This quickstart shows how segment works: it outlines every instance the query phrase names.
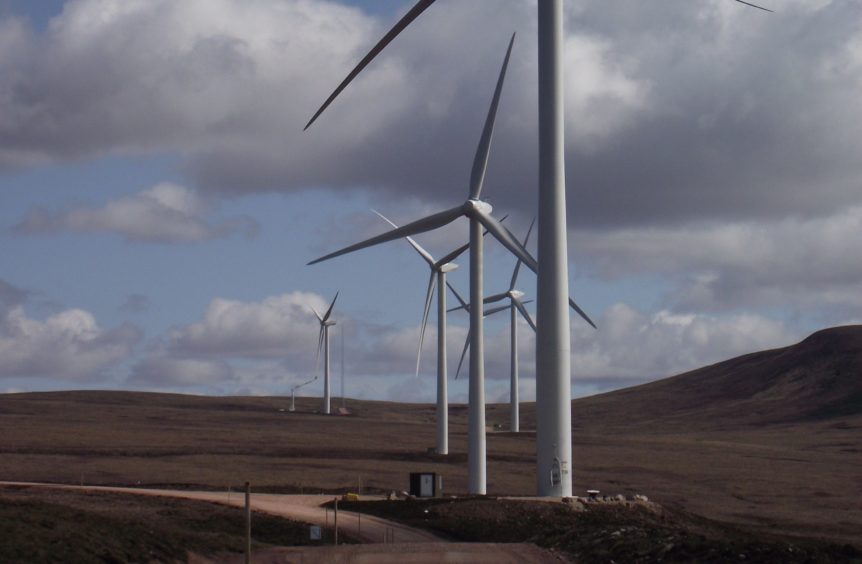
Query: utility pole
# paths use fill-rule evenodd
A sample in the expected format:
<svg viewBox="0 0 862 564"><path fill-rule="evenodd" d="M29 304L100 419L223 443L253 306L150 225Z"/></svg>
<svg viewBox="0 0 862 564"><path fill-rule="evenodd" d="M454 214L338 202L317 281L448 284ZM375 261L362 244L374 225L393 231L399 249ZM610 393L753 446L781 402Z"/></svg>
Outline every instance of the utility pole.
<svg viewBox="0 0 862 564"><path fill-rule="evenodd" d="M250 486L250 482L246 481L245 484L245 539L246 543L245 552L245 564L251 564L251 515L250 492L251 494Z"/></svg>
<svg viewBox="0 0 862 564"><path fill-rule="evenodd" d="M334 543L337 547L338 543L338 498L336 497L334 501Z"/></svg>
<svg viewBox="0 0 862 564"><path fill-rule="evenodd" d="M346 325L342 324L341 329L341 407L344 408L345 406L345 390L344 357L345 329L345 326Z"/></svg>

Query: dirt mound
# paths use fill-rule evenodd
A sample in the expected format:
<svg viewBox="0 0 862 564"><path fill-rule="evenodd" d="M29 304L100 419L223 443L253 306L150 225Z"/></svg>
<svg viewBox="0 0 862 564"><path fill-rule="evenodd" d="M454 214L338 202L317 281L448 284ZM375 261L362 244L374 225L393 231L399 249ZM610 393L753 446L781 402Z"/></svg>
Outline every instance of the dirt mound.
<svg viewBox="0 0 862 564"><path fill-rule="evenodd" d="M697 517L678 509L663 508L652 503L632 502L618 503L572 504L506 499L477 498L473 499L344 503L345 509L360 510L402 521L413 526L423 526L461 541L529 543L563 554L577 562L709 562L750 561L762 563L826 562L852 562L862 560L862 552L852 546L799 538L753 534L732 526Z"/></svg>

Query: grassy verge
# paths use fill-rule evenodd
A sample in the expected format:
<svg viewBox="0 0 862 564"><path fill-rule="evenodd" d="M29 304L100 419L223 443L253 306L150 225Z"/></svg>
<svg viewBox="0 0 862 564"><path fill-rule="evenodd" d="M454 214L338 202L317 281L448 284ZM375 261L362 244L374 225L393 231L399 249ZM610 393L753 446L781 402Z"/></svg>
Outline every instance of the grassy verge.
<svg viewBox="0 0 862 564"><path fill-rule="evenodd" d="M0 563L163 562L186 561L189 552L204 555L243 552L245 526L243 510L206 502L99 492L79 492L18 488L0 490ZM268 546L292 546L321 543L308 540L308 525L255 512L252 517L253 549ZM332 542L326 537L323 542Z"/></svg>

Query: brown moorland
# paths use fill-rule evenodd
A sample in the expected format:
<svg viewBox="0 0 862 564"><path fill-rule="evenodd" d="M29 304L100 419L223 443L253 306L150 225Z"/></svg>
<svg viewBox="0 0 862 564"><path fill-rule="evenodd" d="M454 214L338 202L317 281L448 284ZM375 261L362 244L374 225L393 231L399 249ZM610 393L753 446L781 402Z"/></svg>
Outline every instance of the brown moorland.
<svg viewBox="0 0 862 564"><path fill-rule="evenodd" d="M606 493L641 493L668 507L678 507L713 519L741 524L751 529L827 538L859 544L862 532L862 326L824 330L791 347L755 353L653 383L573 401L575 489L579 494L592 487ZM315 413L319 399L298 398L296 413L286 411L290 399L277 397L209 397L129 392L82 391L0 395L0 479L111 485L139 485L226 489L250 480L259 491L355 491L360 481L364 491L405 490L410 471L433 471L443 474L447 493L466 490L466 406L450 407L450 456L427 454L434 441L434 406L346 400L351 416L325 416ZM531 495L534 491L534 404L522 405L522 433L490 432L488 438L488 490L493 495ZM487 424L506 427L508 406L490 404Z"/></svg>

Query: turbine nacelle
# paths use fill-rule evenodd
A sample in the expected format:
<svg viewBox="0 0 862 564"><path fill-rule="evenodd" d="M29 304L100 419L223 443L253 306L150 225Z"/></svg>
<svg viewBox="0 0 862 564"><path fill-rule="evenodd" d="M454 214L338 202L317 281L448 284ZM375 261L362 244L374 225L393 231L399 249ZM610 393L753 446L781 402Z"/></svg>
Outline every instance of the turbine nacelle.
<svg viewBox="0 0 862 564"><path fill-rule="evenodd" d="M456 270L458 267L458 265L454 263L446 263L439 267L438 270L439 272L446 273Z"/></svg>
<svg viewBox="0 0 862 564"><path fill-rule="evenodd" d="M509 290L511 291L507 292L508 296L513 299L519 299L525 295L524 292L517 290Z"/></svg>

